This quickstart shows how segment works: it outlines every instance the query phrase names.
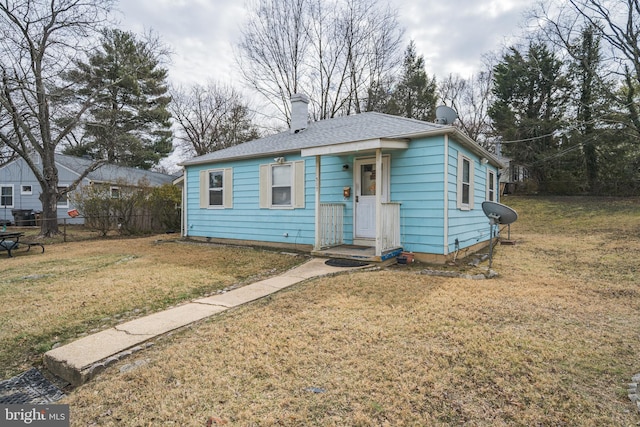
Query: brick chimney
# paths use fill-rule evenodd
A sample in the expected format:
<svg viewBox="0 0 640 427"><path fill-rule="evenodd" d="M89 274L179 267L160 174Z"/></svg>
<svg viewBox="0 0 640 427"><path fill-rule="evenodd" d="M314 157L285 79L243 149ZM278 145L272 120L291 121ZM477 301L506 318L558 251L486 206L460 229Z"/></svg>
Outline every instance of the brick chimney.
<svg viewBox="0 0 640 427"><path fill-rule="evenodd" d="M290 129L291 133L297 133L302 130L306 129L308 124L308 106L309 100L307 96L303 94L293 94L290 99L291 105L291 120Z"/></svg>

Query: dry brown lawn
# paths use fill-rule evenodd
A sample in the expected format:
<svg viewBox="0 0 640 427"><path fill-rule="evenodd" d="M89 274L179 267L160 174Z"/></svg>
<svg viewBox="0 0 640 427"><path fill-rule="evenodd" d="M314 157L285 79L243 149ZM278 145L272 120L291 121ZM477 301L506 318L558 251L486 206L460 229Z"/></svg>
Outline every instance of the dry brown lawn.
<svg viewBox="0 0 640 427"><path fill-rule="evenodd" d="M14 258L7 258L6 252L0 252L0 378L7 378L42 360L40 355L57 343L63 343L82 335L111 326L121 321L159 310L188 299L213 293L220 289L281 272L301 262L304 258L281 255L275 252L192 243L184 243L166 235L139 238L90 240L67 243L47 244L44 255L37 246L27 253L23 248L14 252Z"/></svg>
<svg viewBox="0 0 640 427"><path fill-rule="evenodd" d="M419 274L427 265L392 268L312 280L166 337L149 349L113 367L93 381L71 392L62 402L71 405L72 425L131 426L164 425L189 426L219 425L258 426L400 426L451 425L630 426L640 424L640 416L625 392L632 376L640 371L640 300L638 266L640 262L640 199L510 198L503 201L519 210L520 220L511 227L516 246L498 246L493 264L500 277L482 281L436 277ZM135 362L137 369L121 369Z"/></svg>

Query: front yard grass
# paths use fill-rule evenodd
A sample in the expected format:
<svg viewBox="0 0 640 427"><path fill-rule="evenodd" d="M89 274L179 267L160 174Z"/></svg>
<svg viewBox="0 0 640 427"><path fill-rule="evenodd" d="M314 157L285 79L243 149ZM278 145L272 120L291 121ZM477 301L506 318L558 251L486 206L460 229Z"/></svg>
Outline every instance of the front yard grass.
<svg viewBox="0 0 640 427"><path fill-rule="evenodd" d="M61 403L70 403L72 425L183 425L296 426L305 425L342 426L505 425L628 426L640 423L640 416L625 392L632 376L640 372L640 275L640 199L550 198L503 198L521 214L510 230L516 246L497 246L492 266L500 276L483 281L421 275L422 266L397 267L312 280L197 324L159 340L155 346L113 366L91 382L72 391ZM76 287L100 277L97 266ZM94 263L113 264L121 258L116 257ZM200 261L193 264L193 275L198 276ZM125 261L124 265L140 262L138 258ZM269 263L287 256L276 255Z"/></svg>
<svg viewBox="0 0 640 427"><path fill-rule="evenodd" d="M41 355L57 343L63 343L79 336L109 327L124 320L157 311L182 301L209 294L226 287L279 273L303 261L302 257L288 256L269 251L180 242L174 237L160 235L140 238L124 238L79 241L68 243L47 244L43 255L37 247L26 254L23 249L15 250L13 258L7 258L6 252L0 252L0 378L7 378L41 361Z"/></svg>

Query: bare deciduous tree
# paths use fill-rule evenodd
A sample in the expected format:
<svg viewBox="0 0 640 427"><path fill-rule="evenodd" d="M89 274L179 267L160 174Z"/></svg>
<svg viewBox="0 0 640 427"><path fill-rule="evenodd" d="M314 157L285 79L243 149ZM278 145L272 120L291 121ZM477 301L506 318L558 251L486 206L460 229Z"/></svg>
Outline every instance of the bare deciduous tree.
<svg viewBox="0 0 640 427"><path fill-rule="evenodd" d="M299 85L304 71L303 63L308 46L308 38L306 28L306 0L285 1L281 0L264 0L255 2L249 6L253 12L243 31L237 58L240 70L248 84L264 96L267 101L273 105L288 122L291 115L289 101L291 95L300 91Z"/></svg>
<svg viewBox="0 0 640 427"><path fill-rule="evenodd" d="M640 0L571 0L564 2L550 0L539 4L534 13L534 19L541 23L548 38L559 45L578 62L584 60L575 56L572 46L575 42L583 37L583 32L589 28L595 30L593 37L602 41L600 62L607 65L608 71L618 75L620 82L625 85L627 94L632 94L631 99L618 99L628 112L626 119L634 127L636 132L640 134L640 112L637 102L637 88L640 83Z"/></svg>
<svg viewBox="0 0 640 427"><path fill-rule="evenodd" d="M183 149L198 156L244 142L258 138L259 134L257 127L252 123L253 117L247 104L237 90L210 82L206 86L194 85L186 89L178 87L171 92L173 101L170 108L179 130L177 137L180 141Z"/></svg>
<svg viewBox="0 0 640 427"><path fill-rule="evenodd" d="M628 110L628 118L637 133L640 134L640 108L638 104L637 88L640 83L640 0L570 0L570 2L582 17L594 28L601 28L601 37L613 47L614 51L613 59L621 65L627 92L630 96L626 99L621 100Z"/></svg>
<svg viewBox="0 0 640 427"><path fill-rule="evenodd" d="M454 109L458 114L459 127L474 140L478 142L486 148L490 148L491 144L487 139L491 129L491 120L487 111L493 98L491 93L493 74L490 69L465 79L458 75L450 74L448 78L439 84L439 98L447 105Z"/></svg>
<svg viewBox="0 0 640 427"><path fill-rule="evenodd" d="M291 95L299 92L307 94L311 101L311 113L314 119L322 119L365 111L371 88L386 80L388 75L400 64L399 48L403 32L399 26L396 11L377 0L295 0L291 6L285 0L268 0L254 6L238 48L238 63L247 82L276 106L283 120L290 121L289 100Z"/></svg>
<svg viewBox="0 0 640 427"><path fill-rule="evenodd" d="M640 0L569 0L569 2L581 17L592 26L602 29L602 36L614 49L614 58L622 63L624 67L634 70L635 78L640 84Z"/></svg>
<svg viewBox="0 0 640 427"><path fill-rule="evenodd" d="M572 141L578 141L582 148L587 189L595 193L608 187L605 183L606 170L614 163L611 159L638 158L640 127L640 113L638 89L640 85L640 0L570 0L566 2L548 0L539 4L533 13L534 20L540 24L542 36L560 48L569 58L568 64L575 90L572 111L574 115L569 119L573 125L568 131ZM622 127L632 131L630 136L613 138L605 133ZM626 175L627 179L637 174L637 167L612 168L636 171ZM618 152L615 156L610 155L614 151ZM619 178L624 173L616 173Z"/></svg>
<svg viewBox="0 0 640 427"><path fill-rule="evenodd" d="M0 125L0 140L25 160L35 175L42 189L40 197L43 213L41 234L47 236L57 233L57 199L67 194L92 170L99 166L98 161L82 174L70 188L58 188L58 171L55 164L55 150L72 131L93 102L92 97L78 98L72 103L60 103L64 91L59 78L61 72L69 67L73 59L81 55L91 35L105 19L113 0L5 0L0 3L0 26L2 33L0 40L0 104L5 118ZM37 165L32 157L35 152L41 160L41 165Z"/></svg>

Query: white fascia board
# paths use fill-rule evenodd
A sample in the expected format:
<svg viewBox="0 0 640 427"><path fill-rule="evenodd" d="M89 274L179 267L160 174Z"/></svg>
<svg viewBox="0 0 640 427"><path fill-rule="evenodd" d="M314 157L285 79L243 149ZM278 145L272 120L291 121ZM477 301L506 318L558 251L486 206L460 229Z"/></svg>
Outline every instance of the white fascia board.
<svg viewBox="0 0 640 427"><path fill-rule="evenodd" d="M228 157L196 160L192 159L177 163L178 166L185 168L190 166L207 165L212 165L217 163L230 162L242 160L284 156L291 154L295 154L299 152L298 150L292 149L290 150L248 154L237 155Z"/></svg>
<svg viewBox="0 0 640 427"><path fill-rule="evenodd" d="M183 174L172 181L172 185L179 186L184 186L186 172L183 167Z"/></svg>
<svg viewBox="0 0 640 427"><path fill-rule="evenodd" d="M306 157L328 155L337 155L370 151L378 149L384 149L388 150L393 149L407 149L409 145L408 139L371 139L369 140L358 141L321 146L303 149L301 151L301 156Z"/></svg>

